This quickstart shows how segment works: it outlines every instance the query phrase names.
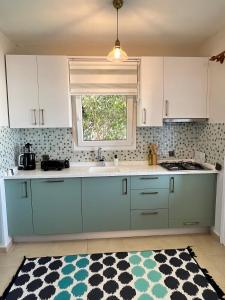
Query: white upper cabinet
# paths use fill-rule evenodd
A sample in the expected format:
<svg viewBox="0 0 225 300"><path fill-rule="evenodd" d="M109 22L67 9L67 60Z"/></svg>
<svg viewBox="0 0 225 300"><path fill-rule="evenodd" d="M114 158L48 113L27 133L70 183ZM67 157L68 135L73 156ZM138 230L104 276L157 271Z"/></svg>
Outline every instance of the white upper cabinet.
<svg viewBox="0 0 225 300"><path fill-rule="evenodd" d="M163 118L208 118L207 112L208 84L208 58L196 57L189 58L185 57L164 57L164 101Z"/></svg>
<svg viewBox="0 0 225 300"><path fill-rule="evenodd" d="M39 127L43 128L58 127L71 127L72 121L70 100L69 93L69 74L67 58L62 56L48 56L18 55L8 55L6 59L8 89L9 107L10 127L15 128L34 128Z"/></svg>
<svg viewBox="0 0 225 300"><path fill-rule="evenodd" d="M140 74L139 99L137 107L137 125L141 127L150 126L162 126L163 112L163 57L142 57L140 65Z"/></svg>
<svg viewBox="0 0 225 300"><path fill-rule="evenodd" d="M69 82L68 61L66 57L58 56L37 56L38 76L39 97L40 115L40 127L71 127L71 110L69 92Z"/></svg>
<svg viewBox="0 0 225 300"><path fill-rule="evenodd" d="M36 56L18 55L6 55L7 74L8 96L9 107L10 123L10 127L15 128L30 128L37 127L39 122L39 109L38 96L37 73L37 65Z"/></svg>

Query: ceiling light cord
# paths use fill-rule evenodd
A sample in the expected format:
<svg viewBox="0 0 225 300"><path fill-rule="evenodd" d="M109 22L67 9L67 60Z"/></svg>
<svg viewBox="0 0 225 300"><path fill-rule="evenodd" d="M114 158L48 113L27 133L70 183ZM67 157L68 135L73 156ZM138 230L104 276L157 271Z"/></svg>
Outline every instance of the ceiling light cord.
<svg viewBox="0 0 225 300"><path fill-rule="evenodd" d="M117 9L117 42L119 40L118 37L118 32L119 24L118 11L118 7Z"/></svg>

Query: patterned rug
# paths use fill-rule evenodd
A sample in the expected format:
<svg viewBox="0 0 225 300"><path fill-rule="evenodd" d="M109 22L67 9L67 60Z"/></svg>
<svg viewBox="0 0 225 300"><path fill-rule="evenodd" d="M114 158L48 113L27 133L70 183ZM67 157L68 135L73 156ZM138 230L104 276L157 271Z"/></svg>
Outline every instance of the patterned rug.
<svg viewBox="0 0 225 300"><path fill-rule="evenodd" d="M70 299L83 300L130 300L134 299L141 300L165 299L180 300L190 299L197 300L211 300L224 299L224 294L213 280L205 269L201 269L195 259L195 255L190 247L184 249L160 250L136 252L125 252L96 254L74 255L55 257L25 258L9 286L4 293L1 299L12 300L22 299L24 300L43 299L66 300Z"/></svg>

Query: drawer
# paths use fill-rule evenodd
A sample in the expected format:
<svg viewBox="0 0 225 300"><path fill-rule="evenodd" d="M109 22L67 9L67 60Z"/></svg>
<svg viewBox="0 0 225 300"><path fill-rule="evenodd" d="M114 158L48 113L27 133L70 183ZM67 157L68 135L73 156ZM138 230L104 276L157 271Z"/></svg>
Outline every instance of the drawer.
<svg viewBox="0 0 225 300"><path fill-rule="evenodd" d="M142 190L132 190L131 193L131 209L153 209L168 208L169 189L144 189Z"/></svg>
<svg viewBox="0 0 225 300"><path fill-rule="evenodd" d="M142 189L155 188L153 189L160 188L169 188L169 176L159 176L155 175L157 176L132 176L131 179L131 189Z"/></svg>
<svg viewBox="0 0 225 300"><path fill-rule="evenodd" d="M156 210L132 210L131 213L131 229L135 230L148 229L155 229L168 228L168 210L166 209L160 209Z"/></svg>

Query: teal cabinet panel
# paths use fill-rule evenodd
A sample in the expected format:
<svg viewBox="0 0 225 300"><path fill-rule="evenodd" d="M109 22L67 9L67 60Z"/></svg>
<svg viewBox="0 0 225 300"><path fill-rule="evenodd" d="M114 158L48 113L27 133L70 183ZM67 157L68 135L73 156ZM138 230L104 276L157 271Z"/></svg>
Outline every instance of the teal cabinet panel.
<svg viewBox="0 0 225 300"><path fill-rule="evenodd" d="M109 231L126 230L130 229L130 177L99 177L97 178L82 178L82 204L83 224L83 228L84 232L94 232Z"/></svg>
<svg viewBox="0 0 225 300"><path fill-rule="evenodd" d="M216 192L216 174L197 174L195 175L181 175L171 176L170 181L169 211L169 221L170 227L174 228L191 227L199 227L212 226L214 223L215 208Z"/></svg>
<svg viewBox="0 0 225 300"><path fill-rule="evenodd" d="M6 204L9 235L12 236L28 236L33 234L32 210L30 180L5 180Z"/></svg>
<svg viewBox="0 0 225 300"><path fill-rule="evenodd" d="M144 189L142 190L132 190L131 193L131 209L153 209L168 208L169 189Z"/></svg>
<svg viewBox="0 0 225 300"><path fill-rule="evenodd" d="M159 209L157 210L132 210L131 215L131 229L134 230L144 230L159 229L168 228L168 209Z"/></svg>
<svg viewBox="0 0 225 300"><path fill-rule="evenodd" d="M81 196L81 178L73 179L59 179L51 179L33 180L31 181L32 195L33 217L34 230L35 234L69 234L82 232Z"/></svg>
<svg viewBox="0 0 225 300"><path fill-rule="evenodd" d="M169 188L169 176L157 176L150 175L152 176L132 176L131 179L131 189L148 189L155 188L153 189L164 188Z"/></svg>

